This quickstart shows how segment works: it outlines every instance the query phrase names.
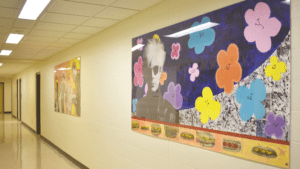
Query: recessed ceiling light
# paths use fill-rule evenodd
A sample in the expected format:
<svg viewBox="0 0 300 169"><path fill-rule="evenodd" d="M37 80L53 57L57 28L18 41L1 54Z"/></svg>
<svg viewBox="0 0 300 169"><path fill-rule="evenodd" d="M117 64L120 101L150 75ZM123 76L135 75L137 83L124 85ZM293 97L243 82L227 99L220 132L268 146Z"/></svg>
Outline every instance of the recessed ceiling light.
<svg viewBox="0 0 300 169"><path fill-rule="evenodd" d="M0 63L0 66L4 65L2 64L4 63Z"/></svg>
<svg viewBox="0 0 300 169"><path fill-rule="evenodd" d="M21 19L36 20L41 13L49 3L51 1L49 0L27 0L18 18Z"/></svg>
<svg viewBox="0 0 300 169"><path fill-rule="evenodd" d="M1 55L5 56L9 56L11 54L12 50L2 50L0 54Z"/></svg>
<svg viewBox="0 0 300 169"><path fill-rule="evenodd" d="M7 39L6 42L6 43L17 44L21 41L20 40L25 36L21 34L10 34Z"/></svg>

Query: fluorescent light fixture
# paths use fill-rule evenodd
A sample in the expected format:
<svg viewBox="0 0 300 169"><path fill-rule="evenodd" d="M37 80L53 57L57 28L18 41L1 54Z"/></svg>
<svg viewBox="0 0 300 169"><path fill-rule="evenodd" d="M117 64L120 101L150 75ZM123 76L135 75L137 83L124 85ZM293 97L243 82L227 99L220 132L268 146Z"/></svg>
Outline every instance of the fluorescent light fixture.
<svg viewBox="0 0 300 169"><path fill-rule="evenodd" d="M11 54L12 50L2 50L0 54L1 55L5 56L9 56Z"/></svg>
<svg viewBox="0 0 300 169"><path fill-rule="evenodd" d="M20 19L35 20L38 18L41 13L49 3L51 1L49 0L27 0L18 18Z"/></svg>
<svg viewBox="0 0 300 169"><path fill-rule="evenodd" d="M286 0L282 2L282 3L290 5L290 0Z"/></svg>
<svg viewBox="0 0 300 169"><path fill-rule="evenodd" d="M4 65L2 64L4 63L0 63L0 66Z"/></svg>
<svg viewBox="0 0 300 169"><path fill-rule="evenodd" d="M57 70L70 70L72 68L60 68Z"/></svg>
<svg viewBox="0 0 300 169"><path fill-rule="evenodd" d="M182 31L169 35L165 35L165 37L176 38L177 38L190 34L200 31L213 27L219 25L218 23L209 22L202 24Z"/></svg>
<svg viewBox="0 0 300 169"><path fill-rule="evenodd" d="M132 48L132 52L146 45L142 44L139 44L137 45Z"/></svg>
<svg viewBox="0 0 300 169"><path fill-rule="evenodd" d="M6 43L17 44L21 41L20 40L25 36L21 34L10 34L7 39L6 42Z"/></svg>

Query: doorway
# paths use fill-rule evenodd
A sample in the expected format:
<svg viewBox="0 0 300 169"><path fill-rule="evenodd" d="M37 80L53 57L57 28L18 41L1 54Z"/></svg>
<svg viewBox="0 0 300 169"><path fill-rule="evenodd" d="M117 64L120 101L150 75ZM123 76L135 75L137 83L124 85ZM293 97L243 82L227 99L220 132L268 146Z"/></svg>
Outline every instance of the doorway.
<svg viewBox="0 0 300 169"><path fill-rule="evenodd" d="M19 120L22 121L22 92L21 83L21 79L19 79Z"/></svg>
<svg viewBox="0 0 300 169"><path fill-rule="evenodd" d="M0 114L4 114L4 83L2 82L0 82Z"/></svg>
<svg viewBox="0 0 300 169"><path fill-rule="evenodd" d="M36 124L37 133L39 136L41 132L41 128L40 117L41 119L40 112L40 72L39 72L37 73L36 74L36 121L37 119Z"/></svg>

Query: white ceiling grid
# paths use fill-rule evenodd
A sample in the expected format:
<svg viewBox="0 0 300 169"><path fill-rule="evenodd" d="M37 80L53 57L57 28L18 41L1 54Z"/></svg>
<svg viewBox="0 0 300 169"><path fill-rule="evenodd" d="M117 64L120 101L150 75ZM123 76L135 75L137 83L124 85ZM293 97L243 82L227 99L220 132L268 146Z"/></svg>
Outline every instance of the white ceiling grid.
<svg viewBox="0 0 300 169"><path fill-rule="evenodd" d="M0 56L0 63L4 59L9 59L13 61L22 60L29 60L33 61L44 60L54 54L79 42L115 24L163 0L52 0L48 6L36 21L19 19L18 16L26 0L0 0L0 50L7 49L13 50L10 56ZM5 43L9 33L16 33L25 35L19 44L14 45ZM0 69L0 78L5 70L13 70L4 64ZM15 75L16 71L12 71L11 75Z"/></svg>

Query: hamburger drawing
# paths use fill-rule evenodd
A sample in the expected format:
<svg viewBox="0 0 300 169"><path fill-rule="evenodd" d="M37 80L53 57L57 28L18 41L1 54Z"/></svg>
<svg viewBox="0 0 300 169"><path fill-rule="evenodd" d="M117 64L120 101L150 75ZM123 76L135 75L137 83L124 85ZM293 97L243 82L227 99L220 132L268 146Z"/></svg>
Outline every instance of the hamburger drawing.
<svg viewBox="0 0 300 169"><path fill-rule="evenodd" d="M201 132L197 131L196 134L197 140L202 146L207 147L214 147L215 145L215 139L213 135L209 133L203 132Z"/></svg>
<svg viewBox="0 0 300 169"><path fill-rule="evenodd" d="M178 131L179 133L178 129L176 129L170 126L166 125L165 126L165 135L170 138L176 138L177 136Z"/></svg>
<svg viewBox="0 0 300 169"><path fill-rule="evenodd" d="M158 124L152 124L151 127L151 132L153 135L157 135L161 134L161 126Z"/></svg>
<svg viewBox="0 0 300 169"><path fill-rule="evenodd" d="M139 122L137 121L132 121L132 129L135 130L139 129Z"/></svg>

